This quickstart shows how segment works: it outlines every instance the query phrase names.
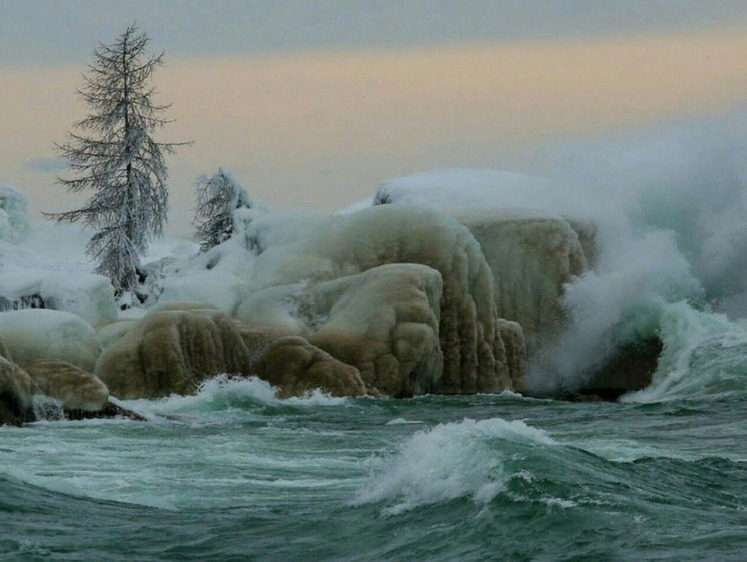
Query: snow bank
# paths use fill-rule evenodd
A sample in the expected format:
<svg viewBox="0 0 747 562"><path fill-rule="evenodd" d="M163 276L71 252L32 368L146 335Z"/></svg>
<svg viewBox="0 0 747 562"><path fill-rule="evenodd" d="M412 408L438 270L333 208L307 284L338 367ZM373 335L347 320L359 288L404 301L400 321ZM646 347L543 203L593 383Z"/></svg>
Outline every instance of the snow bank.
<svg viewBox="0 0 747 562"><path fill-rule="evenodd" d="M14 361L20 365L39 359L59 359L70 363L86 371L92 371L100 351L97 337L92 327L77 316L66 312L38 309L23 310L0 313L0 335Z"/></svg>

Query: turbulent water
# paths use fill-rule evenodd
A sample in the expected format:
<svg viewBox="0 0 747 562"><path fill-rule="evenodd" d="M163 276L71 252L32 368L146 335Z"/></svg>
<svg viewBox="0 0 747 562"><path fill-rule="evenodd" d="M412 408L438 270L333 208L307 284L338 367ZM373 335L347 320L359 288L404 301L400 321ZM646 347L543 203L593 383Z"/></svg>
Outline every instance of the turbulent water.
<svg viewBox="0 0 747 562"><path fill-rule="evenodd" d="M498 560L744 560L747 556L747 334L740 326L712 316L714 324L694 331L683 318L670 339L654 386L619 403L574 403L526 398L513 394L466 396L427 396L408 400L331 398L320 394L282 401L260 380L219 377L206 383L196 396L125 403L150 417L149 423L119 419L70 422L39 422L22 428L0 427L0 554L10 560L80 559L175 560L193 559Z"/></svg>

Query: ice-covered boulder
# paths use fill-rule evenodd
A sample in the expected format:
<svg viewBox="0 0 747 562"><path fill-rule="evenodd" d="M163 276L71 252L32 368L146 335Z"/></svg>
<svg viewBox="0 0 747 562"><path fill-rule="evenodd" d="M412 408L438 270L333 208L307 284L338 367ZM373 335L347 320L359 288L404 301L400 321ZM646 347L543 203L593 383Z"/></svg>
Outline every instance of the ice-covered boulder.
<svg viewBox="0 0 747 562"><path fill-rule="evenodd" d="M188 310L157 310L147 315L128 331L126 335L105 349L96 365L94 373L107 385L113 395L123 399L164 396L172 393L192 394L203 380L221 373L250 375L250 362L249 353L236 323L217 309L192 308Z"/></svg>
<svg viewBox="0 0 747 562"><path fill-rule="evenodd" d="M440 301L442 296L442 278L438 271L422 264L389 264L370 269L362 273L318 284L310 292L307 302L314 312L314 317L321 319L309 341L342 361L358 368L365 383L388 395L400 397L435 392L440 389L443 369L443 359L439 339Z"/></svg>
<svg viewBox="0 0 747 562"><path fill-rule="evenodd" d="M0 337L0 425L8 424L17 425L28 419L33 418L32 409L32 395L36 389L33 382L27 373L18 367L4 343Z"/></svg>
<svg viewBox="0 0 747 562"><path fill-rule="evenodd" d="M439 391L443 368L443 361L439 339L440 302L442 294L442 278L438 271L422 264L388 264L370 269L362 273L322 282L278 286L259 291L246 300L239 309L239 317L245 324L262 327L260 331L279 331L308 338L310 342L342 361L357 368L365 384L391 396L409 396Z"/></svg>
<svg viewBox="0 0 747 562"><path fill-rule="evenodd" d="M268 348L252 366L253 373L278 388L278 397L283 398L304 395L311 391L318 389L335 396L359 396L367 394L366 386L363 382L357 369L340 361L298 336L286 336L273 341Z"/></svg>
<svg viewBox="0 0 747 562"><path fill-rule="evenodd" d="M564 218L552 213L530 210L462 209L455 212L457 219L466 226L479 242L493 274L495 290L495 300L499 316L519 323L523 329L525 339L530 350L536 350L542 339L550 339L561 330L565 314L562 308L564 286L588 269L587 262L577 233Z"/></svg>
<svg viewBox="0 0 747 562"><path fill-rule="evenodd" d="M26 196L19 190L8 185L0 185L0 239L11 243L16 244L24 240L28 235L30 231L30 227L28 217L28 205Z"/></svg>
<svg viewBox="0 0 747 562"><path fill-rule="evenodd" d="M324 217L314 223L306 222L295 230L291 226L255 260L251 276L245 288L248 296L239 307L238 316L243 322L252 323L251 314L245 314L256 291L270 288L297 285L301 294L311 293L303 285L310 286L362 273L387 264L421 264L436 270L441 276L443 289L440 298L438 332L443 361L443 372L437 391L447 393L495 392L512 387L506 362L504 345L497 328L498 317L493 299L493 278L479 244L469 230L447 215L423 208L395 205L371 207L355 214ZM398 307L385 302L400 299L395 288L385 288L383 284L370 291L356 291L356 282L345 286L351 295L337 307L342 316L338 325L330 315L329 333L343 334L337 326L356 326L355 309L360 307L362 316L369 315L371 333L385 333L383 326L397 327L401 325L386 315L378 319L375 314L381 300L388 315L397 314ZM404 362L410 361L428 341L425 316L419 312L415 315L417 328L404 321L399 330L389 334L388 349L394 349L392 335L413 348L403 352ZM283 303L267 304L265 317L298 319L291 291L283 290L276 295ZM423 307L425 290L415 290L417 283L407 288L415 298L413 309ZM324 348L335 338L326 339L310 335L311 343ZM324 317L309 321L313 332L321 331L325 323ZM429 365L414 378L429 377L433 369ZM393 372L391 364L382 371ZM402 300L402 310L408 309ZM365 276L355 282L366 281Z"/></svg>
<svg viewBox="0 0 747 562"><path fill-rule="evenodd" d="M86 371L92 371L101 350L94 329L79 317L71 313L44 309L27 309L0 313L0 336L4 341L14 360L20 365L38 359L57 359L66 361Z"/></svg>
<svg viewBox="0 0 747 562"><path fill-rule="evenodd" d="M100 327L97 331L97 335L102 351L126 335L133 326L136 325L138 320L134 319L123 319Z"/></svg>
<svg viewBox="0 0 747 562"><path fill-rule="evenodd" d="M480 243L494 276L496 301L499 316L521 323L529 351L537 351L540 341L550 339L561 330L564 314L561 304L564 285L588 269L588 264L596 255L596 230L594 225L576 218L567 218L543 208L571 208L563 191L555 188L543 179L497 170L446 169L429 171L384 181L378 186L373 205L412 204L441 210L454 216L471 231Z"/></svg>
<svg viewBox="0 0 747 562"><path fill-rule="evenodd" d="M65 410L78 410L88 412L97 412L102 410L107 402L109 395L108 387L96 376L64 361L54 360L35 360L24 364L24 369L42 393L57 400Z"/></svg>

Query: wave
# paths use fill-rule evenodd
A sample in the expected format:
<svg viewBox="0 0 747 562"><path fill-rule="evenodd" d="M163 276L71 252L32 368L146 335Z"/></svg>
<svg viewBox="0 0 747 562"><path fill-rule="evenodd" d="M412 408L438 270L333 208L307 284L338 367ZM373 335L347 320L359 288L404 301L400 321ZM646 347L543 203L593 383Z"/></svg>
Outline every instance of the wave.
<svg viewBox="0 0 747 562"><path fill-rule="evenodd" d="M532 427L521 421L507 421L499 418L478 421L467 419L457 423L440 424L431 429L417 432L398 449L394 456L373 459L368 480L353 503L358 504L388 502L392 504L384 510L389 514L397 514L420 506L468 496L478 503L488 503L505 489L510 478L531 479L531 474L522 467L516 469L515 461L537 448L545 449L557 445L544 431Z"/></svg>
<svg viewBox="0 0 747 562"><path fill-rule="evenodd" d="M342 397L333 397L319 390L315 390L302 397L293 397L285 399L277 398L278 390L265 381L255 377L239 377L222 374L202 382L193 396L172 395L161 399L150 400L146 399L122 401L127 407L155 418L162 415L208 412L219 412L229 410L251 410L269 407L284 407L299 408L326 406L338 406L350 403L350 399Z"/></svg>
<svg viewBox="0 0 747 562"><path fill-rule="evenodd" d="M660 319L660 335L664 346L652 384L646 389L623 396L621 401L646 403L684 399L706 399L715 400L732 397L738 397L747 393L747 331L738 323L729 321L725 315L696 310L685 302L663 306Z"/></svg>

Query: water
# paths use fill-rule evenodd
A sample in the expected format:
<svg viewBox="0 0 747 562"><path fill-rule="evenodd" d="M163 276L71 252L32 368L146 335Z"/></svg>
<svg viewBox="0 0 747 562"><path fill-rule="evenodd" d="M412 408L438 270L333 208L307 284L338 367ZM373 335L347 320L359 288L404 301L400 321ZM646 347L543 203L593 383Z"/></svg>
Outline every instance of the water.
<svg viewBox="0 0 747 562"><path fill-rule="evenodd" d="M667 401L577 404L526 398L513 394L395 399L336 399L317 394L304 399L277 401L271 388L261 381L219 377L205 384L197 396L125 403L147 414L152 421L104 420L40 422L22 428L0 427L0 552L9 560L85 559L170 560L196 559L495 560L619 560L624 559L743 560L747 554L745 499L747 488L747 407L744 384L713 399L671 395Z"/></svg>

